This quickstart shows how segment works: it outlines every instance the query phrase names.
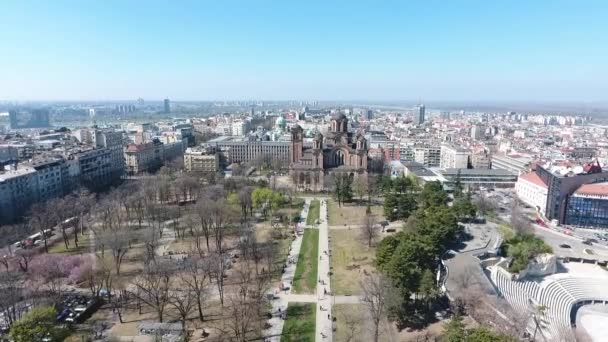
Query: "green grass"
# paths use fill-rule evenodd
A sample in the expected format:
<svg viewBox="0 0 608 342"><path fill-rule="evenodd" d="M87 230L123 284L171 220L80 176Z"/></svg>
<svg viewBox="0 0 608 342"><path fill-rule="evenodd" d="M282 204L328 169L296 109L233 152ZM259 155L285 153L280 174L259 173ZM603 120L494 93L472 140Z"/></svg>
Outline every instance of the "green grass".
<svg viewBox="0 0 608 342"><path fill-rule="evenodd" d="M287 319L285 322L283 330L283 334L281 338L281 342L306 342L310 342L315 341L316 309L316 303L289 303L287 310Z"/></svg>
<svg viewBox="0 0 608 342"><path fill-rule="evenodd" d="M57 253L73 255L77 254L86 253L90 251L91 244L89 231L86 231L84 235L79 234L78 239L78 248L74 244L74 238L73 234L69 234L69 247L70 248L66 249L63 238L58 239L53 245L49 246L49 253ZM61 231L59 229L55 234L61 235Z"/></svg>
<svg viewBox="0 0 608 342"><path fill-rule="evenodd" d="M318 249L319 243L319 230L315 229L305 229L304 234L293 281L293 291L296 293L313 293L316 287L318 274L318 261L319 253Z"/></svg>
<svg viewBox="0 0 608 342"><path fill-rule="evenodd" d="M310 205L306 222L307 225L314 225L319 218L320 214L320 201L318 200L315 200L311 201Z"/></svg>
<svg viewBox="0 0 608 342"><path fill-rule="evenodd" d="M499 232L502 236L505 241L508 240L509 240L515 236L515 232L513 231L511 227L510 227L506 224L501 224L498 226L498 230Z"/></svg>

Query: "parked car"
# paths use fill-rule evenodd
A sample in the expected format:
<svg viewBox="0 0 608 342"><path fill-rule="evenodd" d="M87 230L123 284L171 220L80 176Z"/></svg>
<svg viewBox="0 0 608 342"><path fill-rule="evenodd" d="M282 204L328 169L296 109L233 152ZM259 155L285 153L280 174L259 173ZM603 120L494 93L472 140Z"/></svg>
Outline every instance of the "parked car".
<svg viewBox="0 0 608 342"><path fill-rule="evenodd" d="M570 249L572 247L568 244L563 243L565 244L560 244L559 247L562 248L566 249Z"/></svg>

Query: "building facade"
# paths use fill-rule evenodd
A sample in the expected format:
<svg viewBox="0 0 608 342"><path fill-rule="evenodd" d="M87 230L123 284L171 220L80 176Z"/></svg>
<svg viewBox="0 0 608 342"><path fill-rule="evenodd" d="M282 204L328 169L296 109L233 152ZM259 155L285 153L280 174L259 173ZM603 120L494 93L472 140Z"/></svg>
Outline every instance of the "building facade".
<svg viewBox="0 0 608 342"><path fill-rule="evenodd" d="M126 169L127 174L132 175L138 174L144 172L152 172L158 170L163 165L164 157L163 144L157 141L141 144L129 144L124 152Z"/></svg>
<svg viewBox="0 0 608 342"><path fill-rule="evenodd" d="M184 154L184 167L187 172L204 173L215 173L220 171L220 159L219 154L214 149L192 148L188 148Z"/></svg>
<svg viewBox="0 0 608 342"><path fill-rule="evenodd" d="M315 136L311 147L305 146L303 141L304 135L303 130L298 124L291 129L292 139L289 160L290 174L299 188L319 191L334 186L329 182L334 176L346 175L352 178L357 177L367 177L368 161L368 150L367 141L363 135L348 132L348 120L344 114L337 113L332 116L329 132L324 137L319 131Z"/></svg>
<svg viewBox="0 0 608 342"><path fill-rule="evenodd" d="M38 196L38 179L35 168L27 167L14 170L0 171L0 225L13 222L23 216L27 210L36 200Z"/></svg>
<svg viewBox="0 0 608 342"><path fill-rule="evenodd" d="M568 206L565 219L565 223L569 225L585 227L608 228L608 183L587 184L581 186L569 197Z"/></svg>
<svg viewBox="0 0 608 342"><path fill-rule="evenodd" d="M207 144L224 154L224 158L228 164L237 163L248 163L257 159L262 158L268 161L274 159L280 160L285 166L289 165L289 160L291 145L291 141L280 141L260 140L254 137L239 138L227 137L222 137L210 140Z"/></svg>
<svg viewBox="0 0 608 342"><path fill-rule="evenodd" d="M608 182L608 172L604 172L599 165L586 165L583 173L577 174L562 174L552 171L548 168L537 166L535 171L538 175L548 187L546 210L546 217L552 220L556 220L560 224L566 224L566 215L568 210L569 200L571 196L581 185Z"/></svg>
<svg viewBox="0 0 608 342"><path fill-rule="evenodd" d="M441 162L441 147L437 146L414 146L414 161L423 165L427 167L439 167Z"/></svg>
<svg viewBox="0 0 608 342"><path fill-rule="evenodd" d="M547 186L539 176L534 172L528 172L520 175L515 186L517 197L523 202L539 211L544 215L546 210L546 206L548 190Z"/></svg>
<svg viewBox="0 0 608 342"><path fill-rule="evenodd" d="M441 149L440 164L440 168L468 168L470 152L468 150L449 145L442 145Z"/></svg>

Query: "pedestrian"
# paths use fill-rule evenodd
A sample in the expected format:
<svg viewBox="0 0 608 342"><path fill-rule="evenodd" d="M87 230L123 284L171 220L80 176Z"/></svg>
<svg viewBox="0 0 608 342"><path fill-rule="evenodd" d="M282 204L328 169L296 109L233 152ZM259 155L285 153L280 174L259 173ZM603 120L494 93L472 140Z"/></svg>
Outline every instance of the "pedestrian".
<svg viewBox="0 0 608 342"><path fill-rule="evenodd" d="M329 313L328 316L328 320L331 320L330 315Z"/></svg>

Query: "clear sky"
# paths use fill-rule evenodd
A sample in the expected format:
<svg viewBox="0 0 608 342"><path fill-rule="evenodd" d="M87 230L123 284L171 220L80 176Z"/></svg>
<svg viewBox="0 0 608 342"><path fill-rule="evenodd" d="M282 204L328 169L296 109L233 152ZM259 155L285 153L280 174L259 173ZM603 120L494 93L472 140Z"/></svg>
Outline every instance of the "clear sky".
<svg viewBox="0 0 608 342"><path fill-rule="evenodd" d="M175 100L269 99L480 101L547 101L606 102L608 93L608 1L481 0L477 1L313 1L288 0L206 1L101 0L95 1L20 1L1 1L0 10L0 100L126 100L141 97L151 101L168 97Z"/></svg>

